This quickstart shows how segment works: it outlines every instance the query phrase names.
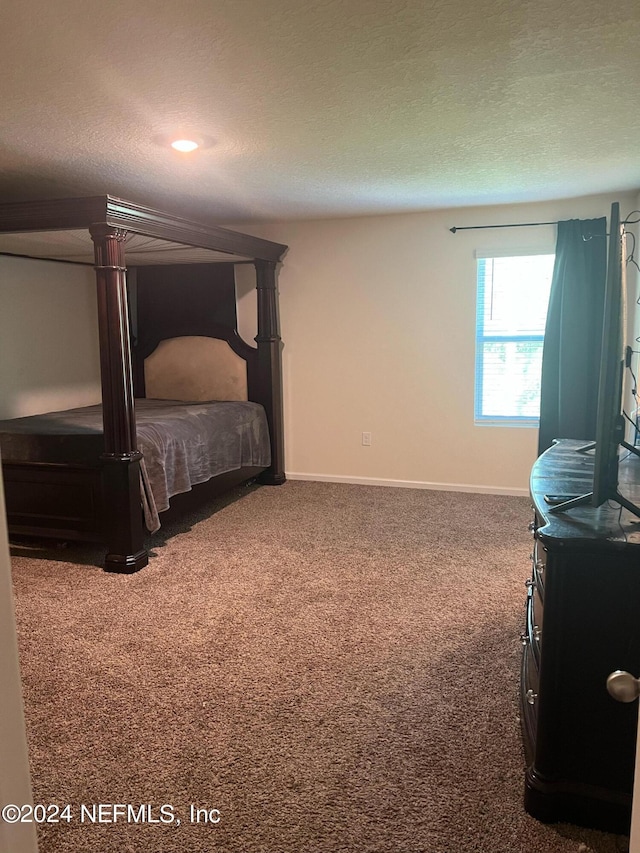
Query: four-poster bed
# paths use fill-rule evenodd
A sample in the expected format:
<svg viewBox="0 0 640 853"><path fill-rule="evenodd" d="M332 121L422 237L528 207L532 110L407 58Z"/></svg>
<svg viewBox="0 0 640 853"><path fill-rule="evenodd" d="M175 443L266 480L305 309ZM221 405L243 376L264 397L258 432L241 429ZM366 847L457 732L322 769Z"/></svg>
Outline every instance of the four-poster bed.
<svg viewBox="0 0 640 853"><path fill-rule="evenodd" d="M0 204L0 254L93 265L96 273L102 406L1 422L0 441L10 534L104 542L108 548L104 566L111 571L132 573L146 565L143 512L149 528L157 527L157 512L166 509L169 497L213 478L228 488L258 475L261 483L276 485L284 483L281 347L279 330L276 267L288 247L215 226L202 225L111 196ZM237 333L234 263L251 263L255 266L257 294L257 347L248 346Z"/></svg>

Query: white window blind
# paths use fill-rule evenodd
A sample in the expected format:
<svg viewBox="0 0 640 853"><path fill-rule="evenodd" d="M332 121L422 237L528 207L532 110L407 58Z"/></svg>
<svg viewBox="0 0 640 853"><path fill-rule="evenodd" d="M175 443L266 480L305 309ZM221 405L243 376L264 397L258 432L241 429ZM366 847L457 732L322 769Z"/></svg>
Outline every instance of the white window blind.
<svg viewBox="0 0 640 853"><path fill-rule="evenodd" d="M544 333L554 261L554 254L527 255L477 258L476 374L475 381L475 423L484 425L537 426L540 412L540 382Z"/></svg>

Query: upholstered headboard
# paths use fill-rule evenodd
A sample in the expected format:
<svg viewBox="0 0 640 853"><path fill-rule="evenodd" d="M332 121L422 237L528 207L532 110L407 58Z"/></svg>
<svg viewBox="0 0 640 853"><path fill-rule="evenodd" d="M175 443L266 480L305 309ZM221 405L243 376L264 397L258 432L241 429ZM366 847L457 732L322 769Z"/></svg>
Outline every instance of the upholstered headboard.
<svg viewBox="0 0 640 853"><path fill-rule="evenodd" d="M235 352L226 340L202 336L184 336L162 340L151 354L144 361L144 372L145 394L147 398L191 401L248 400L248 380L246 360Z"/></svg>

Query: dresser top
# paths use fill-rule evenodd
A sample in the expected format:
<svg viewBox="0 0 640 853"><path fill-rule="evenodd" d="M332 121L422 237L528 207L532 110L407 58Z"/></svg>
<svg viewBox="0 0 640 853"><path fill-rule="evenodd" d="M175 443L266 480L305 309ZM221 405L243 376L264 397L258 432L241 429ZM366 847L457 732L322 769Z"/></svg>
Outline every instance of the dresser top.
<svg viewBox="0 0 640 853"><path fill-rule="evenodd" d="M562 439L542 454L535 463L531 471L530 490L536 511L542 522L538 529L538 534L542 540L553 540L556 545L561 546L564 540L570 540L573 547L584 543L585 547L602 547L611 548L640 547L640 518L613 501L608 501L596 508L589 503L555 513L549 512L552 505L545 500L545 495L579 496L591 492L593 484L594 451L580 452L579 448L585 448L586 441ZM640 458L623 449L619 469L619 492L634 504L640 506Z"/></svg>

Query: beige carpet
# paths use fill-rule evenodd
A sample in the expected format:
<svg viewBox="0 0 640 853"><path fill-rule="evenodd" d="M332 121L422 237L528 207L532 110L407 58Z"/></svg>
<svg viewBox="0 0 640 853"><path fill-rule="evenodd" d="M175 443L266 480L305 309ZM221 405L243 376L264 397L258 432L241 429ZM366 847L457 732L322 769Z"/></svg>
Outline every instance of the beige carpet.
<svg viewBox="0 0 640 853"><path fill-rule="evenodd" d="M95 567L101 553L80 546L42 552L14 548L14 579L35 800L72 805L72 820L40 827L41 853L459 853L548 853L614 853L625 849L626 839L564 825L544 826L522 811L523 764L517 698L526 577L528 572L530 504L523 498L297 482L279 488L247 488L159 531L150 565L134 576L107 575ZM114 804L151 805L146 816L161 821L160 806L172 805L173 823L91 822L79 804ZM190 823L190 806L219 812L219 823Z"/></svg>

